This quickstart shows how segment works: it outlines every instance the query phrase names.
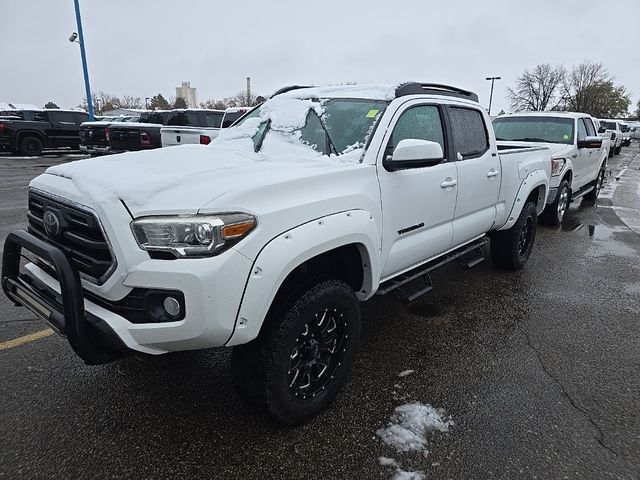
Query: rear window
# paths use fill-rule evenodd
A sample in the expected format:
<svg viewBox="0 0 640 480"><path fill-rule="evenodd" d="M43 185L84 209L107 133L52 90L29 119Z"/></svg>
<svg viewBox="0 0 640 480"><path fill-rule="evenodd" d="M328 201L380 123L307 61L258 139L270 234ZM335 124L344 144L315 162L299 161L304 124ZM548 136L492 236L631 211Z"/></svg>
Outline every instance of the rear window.
<svg viewBox="0 0 640 480"><path fill-rule="evenodd" d="M141 114L139 121L139 123L153 123L165 125L168 118L173 112L146 112Z"/></svg>
<svg viewBox="0 0 640 480"><path fill-rule="evenodd" d="M194 112L173 112L169 117L165 125L176 126L201 126L199 121L198 114Z"/></svg>
<svg viewBox="0 0 640 480"><path fill-rule="evenodd" d="M464 159L469 158L473 158L481 155L488 150L489 146L488 136L486 126L482 115L478 110L467 108L453 107L449 109L453 134L457 152L461 154Z"/></svg>
<svg viewBox="0 0 640 480"><path fill-rule="evenodd" d="M245 114L248 110L249 109L245 109L235 112L226 112L224 115L222 123L222 128L226 128L230 126L237 120Z"/></svg>
<svg viewBox="0 0 640 480"><path fill-rule="evenodd" d="M207 125L208 127L219 128L220 128L222 124L222 120L224 116L224 113L220 112L215 112L217 113L205 113Z"/></svg>
<svg viewBox="0 0 640 480"><path fill-rule="evenodd" d="M601 121L600 125L601 129L603 128L613 130L617 130L617 126L616 126L615 122L613 122Z"/></svg>

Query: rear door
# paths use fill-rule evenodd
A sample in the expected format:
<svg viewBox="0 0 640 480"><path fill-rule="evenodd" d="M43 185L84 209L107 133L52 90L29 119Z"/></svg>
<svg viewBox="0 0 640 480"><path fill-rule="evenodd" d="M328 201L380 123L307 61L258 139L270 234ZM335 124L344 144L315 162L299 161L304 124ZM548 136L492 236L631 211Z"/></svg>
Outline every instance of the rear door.
<svg viewBox="0 0 640 480"><path fill-rule="evenodd" d="M399 142L404 139L418 139L438 142L442 146L445 158L443 162L435 166L389 171L385 169L381 158L376 162L381 191L383 218L383 251L386 257L383 261L382 277L389 277L446 251L451 247L453 230L452 223L456 203L457 187L457 174L456 163L451 159L450 144L447 140L443 109L440 105L418 101L406 102L396 113L384 138L385 149L383 155L391 155Z"/></svg>
<svg viewBox="0 0 640 480"><path fill-rule="evenodd" d="M453 226L453 245L456 246L467 242L489 231L496 219L496 209L501 183L501 172L500 161L495 148L491 148L488 126L489 120L480 107L451 106L447 107L455 149L458 177L458 194Z"/></svg>
<svg viewBox="0 0 640 480"><path fill-rule="evenodd" d="M57 111L49 111L48 114L52 127L53 135L54 135L53 144L57 147L66 147L77 146L79 143L79 125L77 125L72 112Z"/></svg>

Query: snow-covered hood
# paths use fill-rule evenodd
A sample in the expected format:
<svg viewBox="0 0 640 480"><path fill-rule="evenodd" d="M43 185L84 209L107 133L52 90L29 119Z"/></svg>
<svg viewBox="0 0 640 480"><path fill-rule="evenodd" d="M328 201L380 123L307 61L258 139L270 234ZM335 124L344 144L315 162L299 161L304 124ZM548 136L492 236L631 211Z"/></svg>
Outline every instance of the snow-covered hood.
<svg viewBox="0 0 640 480"><path fill-rule="evenodd" d="M69 179L80 193L93 205L123 201L135 217L164 214L195 214L208 203L208 212L217 205L225 206L220 202L210 203L217 199L224 200L224 196L232 194L236 205L239 197L254 211L259 212L262 205L252 205L251 194L254 189L264 193L265 189L297 188L296 181L303 180L322 189L321 177L338 174L350 168L363 168L358 162L348 163L314 154L295 158L283 158L256 153L197 145L186 145L147 151L126 153L98 158L86 159L51 167L35 182L39 188L46 183L46 177L53 175Z"/></svg>
<svg viewBox="0 0 640 480"><path fill-rule="evenodd" d="M317 201L330 200L330 187L345 179L344 171L351 169L361 170L365 167L360 162L363 151L361 146L356 145L339 155L324 156L310 146L301 141L299 129L305 125L308 112L313 109L320 115L322 108L321 104L308 99L276 98L265 103L260 109L260 115L247 120L241 125L223 130L209 146L187 145L83 160L51 167L43 175L63 177L71 181L78 192L92 204L103 205L107 203L124 202L134 217L164 214L192 214L226 209L245 208L257 213L270 208L267 204L277 196L282 203L282 192L296 192L283 200L301 205L312 196L306 192L313 192ZM270 127L269 134L263 137L259 153L255 152L253 138L267 122ZM46 180L36 179L33 186L46 185Z"/></svg>

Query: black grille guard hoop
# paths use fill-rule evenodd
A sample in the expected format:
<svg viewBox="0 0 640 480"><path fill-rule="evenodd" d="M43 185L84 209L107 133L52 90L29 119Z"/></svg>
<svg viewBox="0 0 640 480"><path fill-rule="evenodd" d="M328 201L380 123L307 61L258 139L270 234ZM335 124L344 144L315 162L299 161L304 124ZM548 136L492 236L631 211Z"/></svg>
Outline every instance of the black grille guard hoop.
<svg viewBox="0 0 640 480"><path fill-rule="evenodd" d="M72 267L71 263L62 250L41 240L25 230L17 230L10 233L5 241L2 262L2 272L1 281L4 292L15 303L26 307L39 317L43 319L67 339L76 354L88 364L105 363L104 353L94 342L87 322L84 308L83 291L78 271ZM60 285L62 301L62 312L53 302L49 302L20 277L20 262L22 248L53 264Z"/></svg>

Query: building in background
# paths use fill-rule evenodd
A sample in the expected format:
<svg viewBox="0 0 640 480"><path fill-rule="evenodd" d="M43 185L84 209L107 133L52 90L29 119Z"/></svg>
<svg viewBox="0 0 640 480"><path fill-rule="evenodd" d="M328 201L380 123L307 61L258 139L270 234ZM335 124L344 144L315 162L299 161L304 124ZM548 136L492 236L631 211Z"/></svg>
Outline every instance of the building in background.
<svg viewBox="0 0 640 480"><path fill-rule="evenodd" d="M183 81L181 86L176 88L176 98L180 97L184 99L187 104L187 108L194 108L198 107L197 89L190 86L190 82Z"/></svg>

